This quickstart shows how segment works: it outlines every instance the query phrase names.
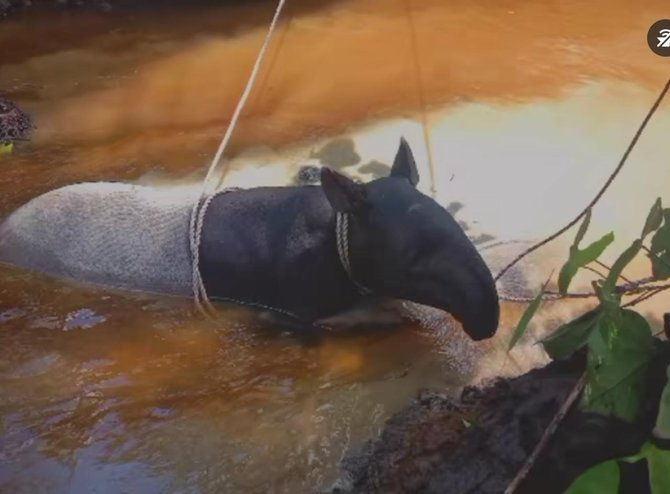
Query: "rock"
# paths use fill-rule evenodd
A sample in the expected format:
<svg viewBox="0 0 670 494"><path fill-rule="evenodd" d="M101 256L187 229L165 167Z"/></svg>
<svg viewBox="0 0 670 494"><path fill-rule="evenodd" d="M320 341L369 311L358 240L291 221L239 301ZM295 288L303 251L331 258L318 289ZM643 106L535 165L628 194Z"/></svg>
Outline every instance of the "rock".
<svg viewBox="0 0 670 494"><path fill-rule="evenodd" d="M0 145L11 143L17 140L28 140L34 127L31 117L10 100L0 96Z"/></svg>

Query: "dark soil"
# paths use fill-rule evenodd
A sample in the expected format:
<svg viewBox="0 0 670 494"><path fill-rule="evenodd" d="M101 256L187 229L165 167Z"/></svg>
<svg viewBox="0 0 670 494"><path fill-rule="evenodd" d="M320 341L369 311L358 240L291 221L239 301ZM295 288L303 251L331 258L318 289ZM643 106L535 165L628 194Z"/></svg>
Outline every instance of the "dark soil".
<svg viewBox="0 0 670 494"><path fill-rule="evenodd" d="M105 12L118 8L149 7L172 7L181 5L188 6L194 4L201 4L212 3L216 1L219 3L242 4L247 4L255 2L262 2L262 0L0 0L0 18L5 17L11 14L21 11L29 11L34 8L46 7L62 9L75 8L84 8L91 9L96 11Z"/></svg>
<svg viewBox="0 0 670 494"><path fill-rule="evenodd" d="M0 18L5 17L11 14L24 9L28 9L32 7L36 4L40 6L47 4L51 4L60 7L85 6L92 7L103 10L108 10L112 5L111 1L101 0L15 0L0 0Z"/></svg>
<svg viewBox="0 0 670 494"><path fill-rule="evenodd" d="M458 400L433 392L424 392L407 408L390 419L379 437L369 442L360 455L345 459L343 466L344 473L332 493L382 493L501 494L516 475L540 439L546 428L576 383L584 368L584 355L577 355L568 361L556 362L513 379L499 379L481 388L466 387ZM517 494L562 493L579 474L590 467L608 459L635 453L649 436L655 420L660 395L665 382L665 370L670 360L670 343L659 343L650 370L645 409L638 424L631 424L598 415L584 413L574 409L569 412L520 488ZM646 468L643 462L622 467L622 493L643 494L649 491Z"/></svg>

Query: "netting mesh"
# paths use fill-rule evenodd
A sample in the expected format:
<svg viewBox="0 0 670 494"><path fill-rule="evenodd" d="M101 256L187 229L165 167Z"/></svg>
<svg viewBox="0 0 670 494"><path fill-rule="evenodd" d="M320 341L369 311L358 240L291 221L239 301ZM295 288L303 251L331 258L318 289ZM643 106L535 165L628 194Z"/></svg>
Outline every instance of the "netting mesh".
<svg viewBox="0 0 670 494"><path fill-rule="evenodd" d="M71 185L47 193L34 199L14 212L0 227L0 260L16 265L78 280L119 288L189 296L192 290L191 263L188 241L189 217L192 205L199 191L198 187L149 187L118 183L101 182Z"/></svg>

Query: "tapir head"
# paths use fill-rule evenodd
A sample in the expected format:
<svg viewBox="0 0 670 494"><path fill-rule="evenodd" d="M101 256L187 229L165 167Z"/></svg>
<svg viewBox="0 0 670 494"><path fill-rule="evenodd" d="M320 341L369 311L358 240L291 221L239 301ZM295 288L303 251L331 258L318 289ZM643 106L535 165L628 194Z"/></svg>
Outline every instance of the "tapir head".
<svg viewBox="0 0 670 494"><path fill-rule="evenodd" d="M326 197L335 210L349 214L349 238L350 260L354 278L377 294L410 301L447 311L461 323L466 333L474 340L487 339L495 333L499 320L499 302L496 287L490 271L474 246L454 218L435 201L415 188L420 178L409 144L402 139L389 176L364 184L358 183L328 168L322 168L321 181Z"/></svg>

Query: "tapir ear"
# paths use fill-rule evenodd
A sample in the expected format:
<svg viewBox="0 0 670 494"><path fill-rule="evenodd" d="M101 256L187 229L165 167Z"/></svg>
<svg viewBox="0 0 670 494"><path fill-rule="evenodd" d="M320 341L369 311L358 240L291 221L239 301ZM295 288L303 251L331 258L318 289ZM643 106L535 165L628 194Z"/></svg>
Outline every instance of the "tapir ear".
<svg viewBox="0 0 670 494"><path fill-rule="evenodd" d="M418 170L410 147L407 141L402 136L398 150L393 163L390 176L395 177L399 177L406 178L414 186L418 185L419 179Z"/></svg>
<svg viewBox="0 0 670 494"><path fill-rule="evenodd" d="M348 212L352 213L364 210L367 205L367 198L365 186L355 182L349 178L327 167L321 168L321 184L325 194L329 202L334 209L339 212Z"/></svg>

